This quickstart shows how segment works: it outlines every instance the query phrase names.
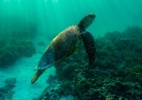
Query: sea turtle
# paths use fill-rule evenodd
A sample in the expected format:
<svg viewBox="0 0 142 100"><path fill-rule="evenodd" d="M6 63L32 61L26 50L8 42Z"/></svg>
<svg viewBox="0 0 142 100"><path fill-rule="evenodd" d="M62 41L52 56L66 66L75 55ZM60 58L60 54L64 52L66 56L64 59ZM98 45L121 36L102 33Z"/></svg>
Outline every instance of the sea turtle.
<svg viewBox="0 0 142 100"><path fill-rule="evenodd" d="M88 26L91 25L95 18L96 17L95 14L91 13L87 15L79 22L79 24L78 25L74 25L67 28L63 31L58 34L51 42L48 46L41 58L36 68L38 70L31 81L32 84L37 80L46 69L52 66L56 63L63 60L64 59L72 54L79 46L82 40L83 42L87 52L89 59L89 66L92 66L94 62L95 58L95 51L94 40L91 34L90 33L85 31ZM93 52L94 50L94 53L89 53L90 51ZM87 45L88 43L92 43L91 44ZM89 48L92 47L94 48Z"/></svg>

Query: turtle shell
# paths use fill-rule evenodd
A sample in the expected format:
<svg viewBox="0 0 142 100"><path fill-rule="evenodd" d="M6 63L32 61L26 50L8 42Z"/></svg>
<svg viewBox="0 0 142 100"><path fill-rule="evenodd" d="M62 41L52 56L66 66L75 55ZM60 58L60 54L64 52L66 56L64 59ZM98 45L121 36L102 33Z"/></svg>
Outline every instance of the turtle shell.
<svg viewBox="0 0 142 100"><path fill-rule="evenodd" d="M72 55L69 53L73 53L73 52L75 49L77 45L79 32L79 28L76 26L72 26L68 28L62 32L54 39L53 40L51 44L52 46L53 44L54 50L54 57L55 61L59 61L65 58L70 55Z"/></svg>
<svg viewBox="0 0 142 100"><path fill-rule="evenodd" d="M37 67L37 69L44 69L50 67L55 63L57 63L57 62L62 60L67 57L73 53L73 51L75 51L77 44L77 43L79 39L79 27L75 25L76 26L71 26L66 29L58 34L51 42L49 45L41 58Z"/></svg>

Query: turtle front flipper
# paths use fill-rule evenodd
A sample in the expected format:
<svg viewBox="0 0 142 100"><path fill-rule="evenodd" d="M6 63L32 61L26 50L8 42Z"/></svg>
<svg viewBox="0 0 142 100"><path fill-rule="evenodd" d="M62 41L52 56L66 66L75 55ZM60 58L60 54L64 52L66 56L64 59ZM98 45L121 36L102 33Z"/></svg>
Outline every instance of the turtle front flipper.
<svg viewBox="0 0 142 100"><path fill-rule="evenodd" d="M88 55L89 61L88 65L90 66L88 67L92 67L94 63L95 59L96 51L94 39L93 37L89 32L85 31L81 34L81 37L83 41L84 46Z"/></svg>
<svg viewBox="0 0 142 100"><path fill-rule="evenodd" d="M42 69L44 70L38 70L31 81L31 84L35 83L41 75L46 69Z"/></svg>

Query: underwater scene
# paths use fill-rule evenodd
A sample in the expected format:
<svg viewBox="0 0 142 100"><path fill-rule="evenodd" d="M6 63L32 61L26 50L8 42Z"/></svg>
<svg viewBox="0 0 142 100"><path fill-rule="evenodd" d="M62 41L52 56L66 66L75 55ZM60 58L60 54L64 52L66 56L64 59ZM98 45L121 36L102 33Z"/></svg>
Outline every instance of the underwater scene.
<svg viewBox="0 0 142 100"><path fill-rule="evenodd" d="M142 0L0 0L0 100L142 100Z"/></svg>

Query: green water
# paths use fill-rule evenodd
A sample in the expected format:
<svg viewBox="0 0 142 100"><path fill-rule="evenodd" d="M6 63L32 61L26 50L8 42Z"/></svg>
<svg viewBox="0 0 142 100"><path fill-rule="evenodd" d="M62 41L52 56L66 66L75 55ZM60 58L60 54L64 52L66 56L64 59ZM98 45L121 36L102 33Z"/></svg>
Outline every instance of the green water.
<svg viewBox="0 0 142 100"><path fill-rule="evenodd" d="M133 36L140 41L138 34L135 35L131 33L141 33L139 28L132 27L128 30L128 34L124 34L124 37L127 36L126 39L122 36L116 34L122 32L129 27L134 26L138 26L142 29L142 0L0 0L0 68L3 68L5 70L0 70L0 99L4 100L3 97L7 100L12 100L7 98L13 98L13 100L31 100L36 97L40 95L46 86L46 81L47 77L51 74L56 74L54 66L47 70L45 74L33 85L30 84L32 78L35 73L34 69L48 44L57 34L69 26L78 24L81 19L86 15L93 12L96 16L96 18L92 25L89 26L87 30L93 35L95 39L102 36L103 37L105 33L110 32L116 33L115 37L113 43L116 37L116 46L123 46L123 43L119 44L119 41L123 40L125 42L131 45L131 42L127 41L127 37L129 38L129 32L130 34L130 40ZM100 40L100 47L108 46L109 51L100 53L103 56L110 53L112 46L105 37L100 39L104 40L104 44ZM133 45L138 44L136 47L132 47L132 51L126 52L126 59L132 63L129 57L129 53L131 57L135 57L135 54L133 48L139 47L137 51L141 52L141 46L139 46L141 42L136 44L135 40ZM6 87L4 85L5 80L11 78L15 78L13 84L16 83L15 87L10 88L5 90ZM108 55L105 59L109 58L108 63L112 63ZM113 39L113 35L111 34L107 37ZM138 54L138 58L141 58L139 52ZM16 93L12 92L13 88L14 88L15 92ZM124 48L120 48L125 52ZM64 96L61 100L65 100ZM96 48L97 49L101 51L102 49ZM2 93L4 89L6 92ZM118 32L112 32L114 31L120 31ZM73 100L71 99L65 99L68 100ZM106 65L104 60L104 65ZM101 89L103 87L98 87ZM103 45L107 43L107 45ZM65 64L65 66L69 63ZM139 68L139 64L137 67ZM137 63L136 61L133 62ZM141 62L141 60L138 61ZM8 96L11 95L11 97Z"/></svg>
<svg viewBox="0 0 142 100"><path fill-rule="evenodd" d="M53 35L54 36L67 27L71 25L78 24L82 17L89 13L95 13L96 15L96 19L94 22L88 29L93 35L97 37L98 35L101 36L107 32L110 31L114 31L116 30L121 31L130 26L139 25L137 26L142 26L142 11L141 13L142 5L142 1L140 0L108 0L59 0L1 0L0 3L0 17L7 17L9 18L13 16L16 17L21 18L27 21L37 22L38 26L38 33L41 34L45 34L50 37L49 35ZM8 20L4 21L7 22L7 21ZM12 20L14 19L9 19Z"/></svg>

